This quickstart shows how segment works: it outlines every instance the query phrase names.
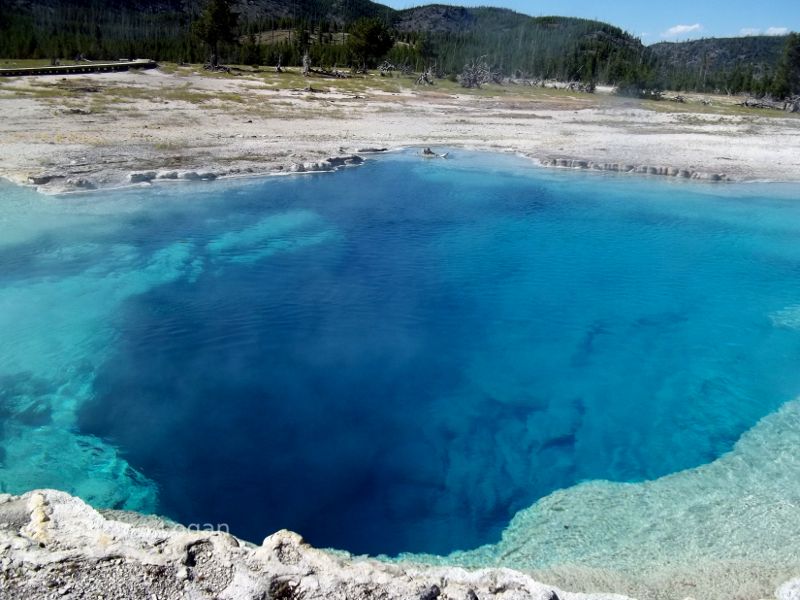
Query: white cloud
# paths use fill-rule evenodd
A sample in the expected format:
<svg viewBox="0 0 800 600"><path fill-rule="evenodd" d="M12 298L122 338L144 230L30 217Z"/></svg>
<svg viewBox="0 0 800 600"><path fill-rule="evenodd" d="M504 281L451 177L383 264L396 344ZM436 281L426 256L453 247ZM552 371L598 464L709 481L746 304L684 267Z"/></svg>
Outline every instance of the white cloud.
<svg viewBox="0 0 800 600"><path fill-rule="evenodd" d="M765 34L769 36L777 36L788 35L789 29L785 27L771 27L766 30Z"/></svg>
<svg viewBox="0 0 800 600"><path fill-rule="evenodd" d="M687 25L677 25L670 28L666 31L660 35L664 38L674 38L682 35L699 32L703 30L703 25L699 24Z"/></svg>
<svg viewBox="0 0 800 600"><path fill-rule="evenodd" d="M779 36L788 35L790 32L789 28L783 27L771 27L765 30L757 28L741 28L739 34L742 36L756 36L760 35L773 36Z"/></svg>

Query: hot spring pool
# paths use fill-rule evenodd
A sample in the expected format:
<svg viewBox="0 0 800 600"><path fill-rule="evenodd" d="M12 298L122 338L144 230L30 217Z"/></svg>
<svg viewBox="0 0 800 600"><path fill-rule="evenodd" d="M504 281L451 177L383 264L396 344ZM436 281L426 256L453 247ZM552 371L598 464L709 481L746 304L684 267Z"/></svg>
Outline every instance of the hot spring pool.
<svg viewBox="0 0 800 600"><path fill-rule="evenodd" d="M554 554L516 554L534 566L559 559L579 560L596 524L609 536L628 523L607 524L606 481L631 484L613 501L622 514L647 514L635 499L647 481L695 468L696 485L736 502L722 484L756 460L774 464L770 452L704 480L705 466L733 450L738 438L800 394L800 195L792 185L712 185L540 170L520 158L455 152L451 161L424 161L412 154L384 156L361 167L329 175L164 186L50 198L4 184L0 192L0 491L16 493L36 487L56 487L81 496L96 506L156 512L186 523L227 524L233 534L256 542L280 527L298 531L312 544L371 554L411 552L441 555L497 542L514 514L557 490L598 488L581 507L584 529L578 533L534 511L507 531L509 537L546 523L562 536ZM501 562L499 546L487 546L465 562ZM797 464L785 462L779 472L794 482ZM663 511L679 503L665 487ZM647 532L646 515L636 521Z"/></svg>

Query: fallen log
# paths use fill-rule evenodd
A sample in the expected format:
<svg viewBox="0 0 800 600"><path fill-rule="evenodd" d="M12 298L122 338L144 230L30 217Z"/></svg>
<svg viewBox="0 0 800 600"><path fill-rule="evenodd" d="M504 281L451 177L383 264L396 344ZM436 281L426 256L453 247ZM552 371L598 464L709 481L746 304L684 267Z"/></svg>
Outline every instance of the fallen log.
<svg viewBox="0 0 800 600"><path fill-rule="evenodd" d="M350 78L350 75L337 69L321 69L309 68L309 73L322 77L345 79Z"/></svg>
<svg viewBox="0 0 800 600"><path fill-rule="evenodd" d="M777 101L767 98L748 98L736 105L741 106L748 108L767 109L785 111L794 113L800 111L800 96L795 96L782 100Z"/></svg>

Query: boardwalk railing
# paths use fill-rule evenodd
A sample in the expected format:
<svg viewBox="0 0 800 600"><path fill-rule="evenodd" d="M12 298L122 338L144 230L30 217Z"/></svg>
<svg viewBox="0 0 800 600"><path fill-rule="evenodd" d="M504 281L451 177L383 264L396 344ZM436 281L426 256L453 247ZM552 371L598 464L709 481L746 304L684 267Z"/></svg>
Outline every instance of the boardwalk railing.
<svg viewBox="0 0 800 600"><path fill-rule="evenodd" d="M90 73L128 71L130 69L152 69L158 66L157 62L149 59L138 59L134 60L109 62L87 62L79 64L22 68L0 68L0 76L14 77L21 76L47 75L83 74Z"/></svg>

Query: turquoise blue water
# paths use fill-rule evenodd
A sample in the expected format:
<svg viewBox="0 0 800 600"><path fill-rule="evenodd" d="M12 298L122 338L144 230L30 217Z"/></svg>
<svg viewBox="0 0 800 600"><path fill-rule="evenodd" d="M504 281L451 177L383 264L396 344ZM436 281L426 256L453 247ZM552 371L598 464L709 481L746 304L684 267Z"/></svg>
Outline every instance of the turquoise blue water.
<svg viewBox="0 0 800 600"><path fill-rule="evenodd" d="M758 420L800 394L800 195L796 186L688 184L636 178L541 171L522 159L455 152L451 161L424 161L411 154L389 156L331 175L177 185L49 199L8 185L0 190L0 492L52 485L79 494L97 505L158 512L187 523L226 524L238 535L256 542L279 527L297 530L313 544L369 553L448 552L496 541L514 514L549 493L587 480L642 481L708 463L724 453Z"/></svg>

